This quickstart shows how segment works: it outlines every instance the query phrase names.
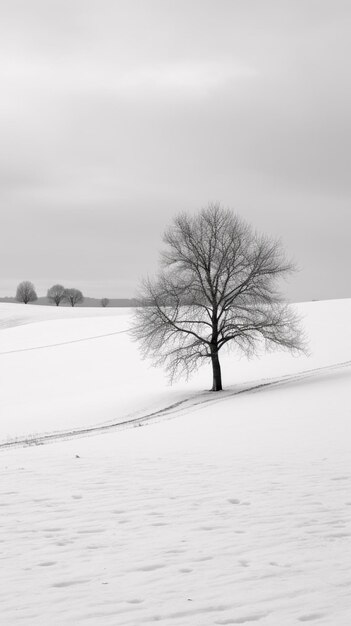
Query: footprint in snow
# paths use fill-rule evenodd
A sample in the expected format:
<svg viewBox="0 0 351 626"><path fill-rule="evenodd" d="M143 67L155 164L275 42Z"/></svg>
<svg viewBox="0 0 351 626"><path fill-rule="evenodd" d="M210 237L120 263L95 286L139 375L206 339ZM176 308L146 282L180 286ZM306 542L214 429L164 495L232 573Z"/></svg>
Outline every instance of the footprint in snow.
<svg viewBox="0 0 351 626"><path fill-rule="evenodd" d="M52 584L52 587L59 588L63 588L79 584L90 582L89 579L75 579L77 580L72 580L62 581Z"/></svg>
<svg viewBox="0 0 351 626"><path fill-rule="evenodd" d="M143 571L145 572L154 571L165 567L165 564L148 564L150 565L141 566L141 567L136 569L136 571Z"/></svg>
<svg viewBox="0 0 351 626"><path fill-rule="evenodd" d="M127 600L127 603L130 604L140 604L145 601L144 600L136 598L134 599Z"/></svg>
<svg viewBox="0 0 351 626"><path fill-rule="evenodd" d="M321 618L324 617L324 614L318 613L314 613L312 614L308 614L300 616L298 619L301 622L307 622L316 620Z"/></svg>
<svg viewBox="0 0 351 626"><path fill-rule="evenodd" d="M228 625L241 624L245 624L251 622L256 622L260 620L268 615L268 613L261 613L259 614L253 614L237 618L231 618L220 620L219 620L215 623L218 624L222 626Z"/></svg>
<svg viewBox="0 0 351 626"><path fill-rule="evenodd" d="M85 529L81 529L77 531L77 534L93 534L105 532L105 529L101 528L89 528Z"/></svg>

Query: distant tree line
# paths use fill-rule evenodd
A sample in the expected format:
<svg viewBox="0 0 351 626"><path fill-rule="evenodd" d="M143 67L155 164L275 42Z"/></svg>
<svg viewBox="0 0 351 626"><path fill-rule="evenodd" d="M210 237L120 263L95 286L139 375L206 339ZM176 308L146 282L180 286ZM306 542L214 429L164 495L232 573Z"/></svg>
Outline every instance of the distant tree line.
<svg viewBox="0 0 351 626"><path fill-rule="evenodd" d="M73 307L84 302L84 297L81 291L76 288L66 288L60 284L55 284L47 290L47 300L53 305L58 306L62 303L67 303ZM38 298L35 287L31 281L23 281L18 285L16 293L16 299L17 301L25 304L35 302ZM107 298L103 298L99 301L102 307L107 307L111 301Z"/></svg>
<svg viewBox="0 0 351 626"><path fill-rule="evenodd" d="M84 301L84 297L81 291L75 288L66 288L58 283L48 289L47 298L51 304L58 306L63 302L68 303L73 307L83 302ZM39 300L36 291L36 290L32 282L28 281L23 281L18 285L16 293L16 301L26 304Z"/></svg>
<svg viewBox="0 0 351 626"><path fill-rule="evenodd" d="M57 284L48 289L47 296L48 300L53 304L59 306L61 302L65 302L69 303L72 307L83 302L84 301L84 297L82 293L79 289L73 288L66 288L59 284Z"/></svg>

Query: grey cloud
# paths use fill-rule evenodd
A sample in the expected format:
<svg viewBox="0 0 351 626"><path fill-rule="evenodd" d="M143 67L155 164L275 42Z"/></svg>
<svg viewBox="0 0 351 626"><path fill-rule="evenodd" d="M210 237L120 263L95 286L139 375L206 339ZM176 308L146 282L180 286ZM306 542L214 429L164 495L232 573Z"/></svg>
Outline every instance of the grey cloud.
<svg viewBox="0 0 351 626"><path fill-rule="evenodd" d="M1 226L7 234L0 256L2 276L19 275L25 266L34 277L39 276L44 257L47 275L74 272L84 280L112 280L115 271L120 286L132 293L140 271L153 269L162 230L173 213L180 209L193 210L213 199L233 207L264 230L281 236L305 267L290 290L294 297L344 293L346 283L341 273L350 252L342 252L350 220L348 209L350 197L351 91L349 74L351 6L342 0L262 1L198 0L192 2L164 0L104 2L104 12L97 0L43 1L12 0L2 3L0 76L3 91L0 118L1 143L0 178ZM332 265L339 279L327 289L322 277L327 265L323 248L328 233L335 249ZM20 220L27 235L16 236L16 220ZM311 233L316 233L318 241L311 252ZM41 246L29 245L28 234ZM15 255L13 240L21 251Z"/></svg>

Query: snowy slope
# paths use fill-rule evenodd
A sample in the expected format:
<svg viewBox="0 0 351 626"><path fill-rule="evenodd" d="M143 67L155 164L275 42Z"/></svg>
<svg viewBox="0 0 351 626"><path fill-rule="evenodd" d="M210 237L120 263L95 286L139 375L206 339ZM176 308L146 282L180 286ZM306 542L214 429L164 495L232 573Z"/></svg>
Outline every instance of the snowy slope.
<svg viewBox="0 0 351 626"><path fill-rule="evenodd" d="M5 579L0 590L1 624L135 626L158 623L168 626L206 626L256 623L262 626L288 626L302 623L347 626L351 623L350 577L351 493L350 425L351 335L349 328L351 302L346 300L299 305L311 340L311 356L294 358L278 353L252 362L227 356L223 360L225 394L206 393L210 374L206 367L190 381L169 388L161 373L141 361L127 333L129 314L41 321L0 331L2 438L118 422L127 416L139 418L130 429L109 428L105 434L62 441L49 445L1 449L1 558ZM171 406L150 420L142 420L143 415Z"/></svg>
<svg viewBox="0 0 351 626"><path fill-rule="evenodd" d="M182 381L170 388L162 372L151 367L150 363L140 360L137 348L128 335L131 312L125 309L95 309L96 316L92 315L93 309L82 309L1 304L0 316L9 326L12 320L23 321L24 325L4 329L0 334L0 412L1 416L0 443L18 436L32 436L40 433L73 429L99 424L114 423L153 412L188 398L197 399L204 396L211 385L211 370L207 365L187 383ZM351 359L351 328L349 322L351 315L351 301L345 300L298 305L310 338L310 357L292 358L289 354L275 353L250 362L233 354L222 356L224 384L228 393L259 383L262 378L275 379L291 374L342 363Z"/></svg>

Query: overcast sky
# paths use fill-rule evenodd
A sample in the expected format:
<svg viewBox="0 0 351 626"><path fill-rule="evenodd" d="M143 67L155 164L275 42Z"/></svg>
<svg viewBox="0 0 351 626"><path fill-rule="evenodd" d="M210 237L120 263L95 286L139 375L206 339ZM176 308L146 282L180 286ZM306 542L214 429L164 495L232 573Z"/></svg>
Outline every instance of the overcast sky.
<svg viewBox="0 0 351 626"><path fill-rule="evenodd" d="M55 282L80 288L88 296L133 297L141 275L154 273L163 230L176 212L197 210L211 201L217 201L241 214L260 230L279 237L302 270L290 282L287 293L294 300L351 296L351 83L351 1L338 0L0 0L0 227L0 296L13 295L19 280L32 279L41 295Z"/></svg>

